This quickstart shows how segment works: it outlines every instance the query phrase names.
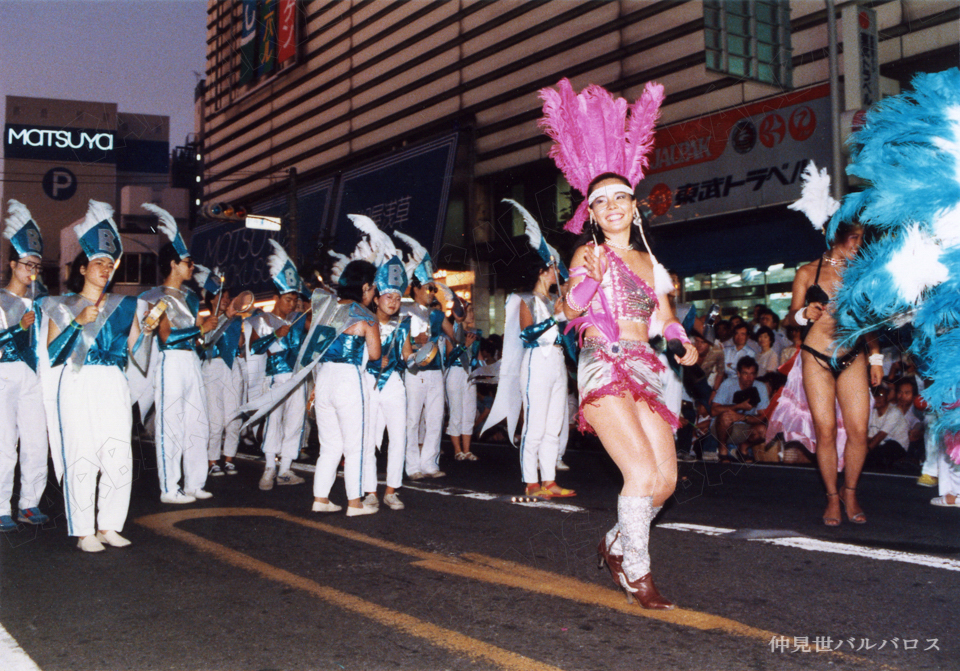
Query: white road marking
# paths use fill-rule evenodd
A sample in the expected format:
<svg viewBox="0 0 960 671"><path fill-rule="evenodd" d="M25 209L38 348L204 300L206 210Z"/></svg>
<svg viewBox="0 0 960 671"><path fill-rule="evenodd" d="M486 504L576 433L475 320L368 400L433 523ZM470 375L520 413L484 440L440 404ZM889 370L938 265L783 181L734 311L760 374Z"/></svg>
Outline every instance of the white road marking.
<svg viewBox="0 0 960 671"><path fill-rule="evenodd" d="M759 542L811 551L856 556L883 561L895 561L951 571L960 571L960 561L951 559L879 548L871 548L850 544L827 541L806 537L799 534L795 538L753 538L745 539L751 542ZM680 523L657 524L657 528L685 531L712 536L722 536L737 531L732 529Z"/></svg>
<svg viewBox="0 0 960 671"><path fill-rule="evenodd" d="M424 487L411 483L407 483L402 488L428 493L467 498L478 500L502 500L506 495L500 495L483 492L476 492L462 488ZM569 504L544 501L530 501L520 502L511 502L514 505L554 510L569 513L584 512L583 508ZM294 462L291 467L294 471L314 474L316 469L314 465ZM236 459L247 461L251 463L264 462L248 455L237 454ZM337 475L342 478L344 472L338 471ZM383 480L377 484L386 485Z"/></svg>
<svg viewBox="0 0 960 671"><path fill-rule="evenodd" d="M18 644L14 638L10 635L2 625L0 625L0 667L5 671L42 671L36 664Z"/></svg>

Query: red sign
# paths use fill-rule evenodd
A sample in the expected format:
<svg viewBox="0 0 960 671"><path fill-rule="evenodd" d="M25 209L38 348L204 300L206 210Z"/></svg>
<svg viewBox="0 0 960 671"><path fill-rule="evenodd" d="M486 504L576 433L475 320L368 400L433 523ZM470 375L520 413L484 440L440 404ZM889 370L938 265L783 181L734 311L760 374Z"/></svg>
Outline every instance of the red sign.
<svg viewBox="0 0 960 671"><path fill-rule="evenodd" d="M297 5L296 0L279 0L278 9L278 38L277 43L278 51L277 62L282 63L295 56L297 43Z"/></svg>

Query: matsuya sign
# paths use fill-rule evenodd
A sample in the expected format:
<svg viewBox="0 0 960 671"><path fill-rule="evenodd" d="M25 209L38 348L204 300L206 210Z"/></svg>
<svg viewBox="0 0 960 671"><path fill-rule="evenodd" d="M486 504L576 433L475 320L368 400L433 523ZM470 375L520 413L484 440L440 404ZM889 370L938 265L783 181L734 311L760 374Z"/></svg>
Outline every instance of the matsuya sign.
<svg viewBox="0 0 960 671"><path fill-rule="evenodd" d="M89 129L56 128L7 124L4 131L4 157L8 159L27 159L63 162L88 162L115 163L115 133L111 131L101 131Z"/></svg>
<svg viewBox="0 0 960 671"><path fill-rule="evenodd" d="M637 187L637 195L653 213L652 225L672 223L790 202L800 198L800 174L810 159L821 167L830 166L830 146L829 85L824 85L793 92L658 129L645 178Z"/></svg>

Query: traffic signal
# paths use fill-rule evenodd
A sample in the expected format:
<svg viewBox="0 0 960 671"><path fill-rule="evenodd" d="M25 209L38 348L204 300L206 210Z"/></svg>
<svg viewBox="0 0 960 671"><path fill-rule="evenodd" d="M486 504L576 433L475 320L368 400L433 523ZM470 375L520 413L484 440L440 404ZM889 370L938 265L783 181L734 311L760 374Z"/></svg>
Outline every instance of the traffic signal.
<svg viewBox="0 0 960 671"><path fill-rule="evenodd" d="M246 219L247 213L246 208L242 206L229 203L218 202L220 203L209 203L203 206L201 212L203 216L209 219L241 221Z"/></svg>

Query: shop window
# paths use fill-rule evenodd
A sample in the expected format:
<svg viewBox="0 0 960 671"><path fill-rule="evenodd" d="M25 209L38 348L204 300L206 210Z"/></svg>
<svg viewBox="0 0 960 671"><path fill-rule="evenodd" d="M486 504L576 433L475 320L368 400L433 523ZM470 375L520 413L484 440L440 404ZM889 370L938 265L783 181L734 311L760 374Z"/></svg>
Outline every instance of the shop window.
<svg viewBox="0 0 960 671"><path fill-rule="evenodd" d="M792 88L792 73L789 6L788 0L704 0L704 30L706 65L707 69L736 77L776 85L786 89Z"/></svg>
<svg viewBox="0 0 960 671"><path fill-rule="evenodd" d="M792 284L796 271L796 267L786 267L782 264L775 264L764 270L752 268L737 272L727 271L694 275L683 279L683 302L692 303L696 308L698 314L705 314L713 303L719 304L725 318L735 313L747 318L751 318L754 305L764 304L783 318L789 309L792 296Z"/></svg>
<svg viewBox="0 0 960 671"><path fill-rule="evenodd" d="M125 253L123 256L115 274L115 282L119 284L131 284L155 286L159 283L157 275L157 256L152 253Z"/></svg>

